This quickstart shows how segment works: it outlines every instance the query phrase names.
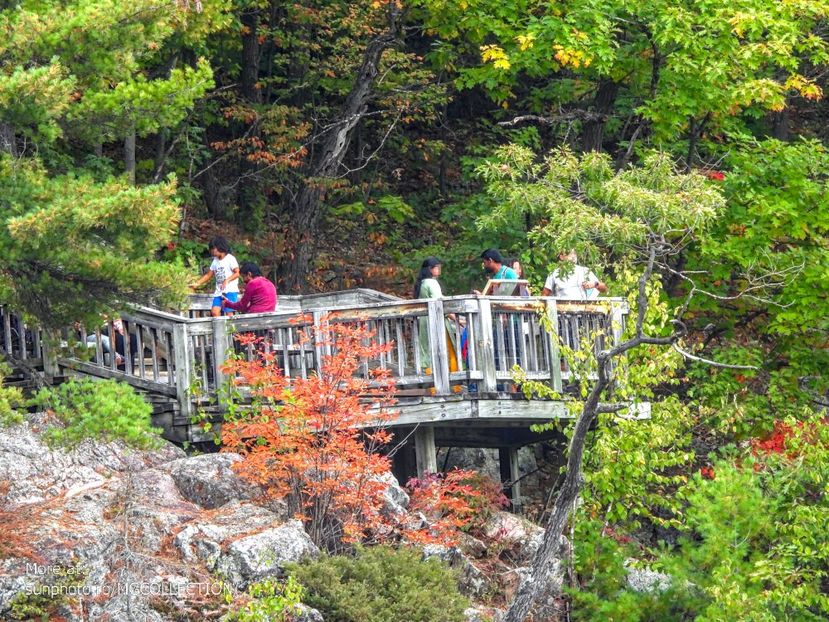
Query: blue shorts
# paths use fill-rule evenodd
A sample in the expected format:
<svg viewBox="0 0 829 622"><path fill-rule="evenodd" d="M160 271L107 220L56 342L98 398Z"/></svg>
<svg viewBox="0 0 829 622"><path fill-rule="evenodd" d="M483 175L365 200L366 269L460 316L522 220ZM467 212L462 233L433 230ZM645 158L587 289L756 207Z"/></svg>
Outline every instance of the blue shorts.
<svg viewBox="0 0 829 622"><path fill-rule="evenodd" d="M212 301L212 307L217 307L222 306L222 313L234 313L236 310L223 306L222 296L215 296ZM226 292L225 296L229 301L233 302L237 302L239 296L238 292Z"/></svg>

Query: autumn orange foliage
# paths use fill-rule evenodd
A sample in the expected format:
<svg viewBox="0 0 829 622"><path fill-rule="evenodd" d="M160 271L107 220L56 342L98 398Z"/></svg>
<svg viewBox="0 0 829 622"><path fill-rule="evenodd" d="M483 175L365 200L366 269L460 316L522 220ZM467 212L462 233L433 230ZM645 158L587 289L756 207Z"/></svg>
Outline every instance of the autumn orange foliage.
<svg viewBox="0 0 829 622"><path fill-rule="evenodd" d="M253 360L230 360L225 371L240 384L247 386L252 394L253 406L237 414L223 425L222 438L225 449L242 453L244 459L236 465L242 477L263 487L269 496L286 501L291 512L302 520L315 543L330 550L337 550L340 544L363 540L390 529L382 513L386 484L380 479L390 472L389 459L379 451L391 439L385 425L394 418L395 388L387 370L371 368L367 378L358 374L363 365L388 351L394 345L375 343L372 332L365 323L341 324L324 322L321 328L308 327L302 330L301 342L325 353L319 375L287 380L277 365L273 354L262 348ZM262 341L253 335L242 335L237 338L244 346Z"/></svg>
<svg viewBox="0 0 829 622"><path fill-rule="evenodd" d="M474 471L455 468L447 473L429 473L408 482L407 487L411 493L411 511L425 516L429 523L428 529L412 530L403 530L408 541L422 543L439 543L451 545L456 544L460 533L482 527L492 512L506 507L509 503L500 485L489 478Z"/></svg>
<svg viewBox="0 0 829 622"><path fill-rule="evenodd" d="M234 465L241 477L262 487L270 498L286 500L290 512L303 521L315 544L332 552L356 542L406 541L411 543L455 545L462 530L471 530L493 510L508 504L498 484L472 471L454 470L446 474L426 474L409 482L411 497L410 513L389 512L385 494L392 469L386 451L392 438L386 427L395 417L395 386L388 370L372 364L394 347L394 343L379 344L365 322L329 323L325 317L317 328L302 317L298 322L301 344L322 354L321 373L303 378L286 378L276 362L276 355L260 338L250 334L236 336L246 350L257 354L249 359L235 357L225 364L225 373L251 394L251 407L232 410L222 427L223 450L241 453L243 460Z"/></svg>

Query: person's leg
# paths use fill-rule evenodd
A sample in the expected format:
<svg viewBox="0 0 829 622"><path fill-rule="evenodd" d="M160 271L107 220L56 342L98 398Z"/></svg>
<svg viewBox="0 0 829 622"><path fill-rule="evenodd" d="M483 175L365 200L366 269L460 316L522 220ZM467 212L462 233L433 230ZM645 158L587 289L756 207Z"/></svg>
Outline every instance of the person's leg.
<svg viewBox="0 0 829 622"><path fill-rule="evenodd" d="M212 299L211 314L212 317L217 317L221 316L222 312L222 300L220 296L217 296Z"/></svg>

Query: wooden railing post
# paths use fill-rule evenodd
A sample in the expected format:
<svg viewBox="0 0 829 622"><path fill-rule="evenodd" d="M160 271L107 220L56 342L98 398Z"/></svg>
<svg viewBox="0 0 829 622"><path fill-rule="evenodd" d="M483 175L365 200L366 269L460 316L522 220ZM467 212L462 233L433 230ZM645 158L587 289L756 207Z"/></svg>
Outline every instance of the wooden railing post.
<svg viewBox="0 0 829 622"><path fill-rule="evenodd" d="M174 355L176 395L181 415L190 418L194 413L191 391L192 369L191 350L186 323L176 323L172 330Z"/></svg>
<svg viewBox="0 0 829 622"><path fill-rule="evenodd" d="M609 317L611 324L611 333L613 340L613 346L617 345L621 342L624 326L625 304L615 301L611 303L611 309Z"/></svg>
<svg viewBox="0 0 829 622"><path fill-rule="evenodd" d="M435 391L437 395L447 395L451 393L449 374L449 359L446 329L442 301L438 299L428 300L428 325L432 375L433 375Z"/></svg>
<svg viewBox="0 0 829 622"><path fill-rule="evenodd" d="M491 301L483 297L478 299L478 307L476 333L476 345L478 354L477 361L483 376L480 392L497 392L497 378L496 374L494 337Z"/></svg>
<svg viewBox="0 0 829 622"><path fill-rule="evenodd" d="M219 395L225 382L225 375L222 369L228 357L228 321L227 317L214 317L212 320L212 338L213 354L214 380L217 393Z"/></svg>
<svg viewBox="0 0 829 622"><path fill-rule="evenodd" d="M325 313L320 311L313 311L313 339L314 353L316 372L321 375L322 374L325 354L324 342L327 338L324 324L326 320L324 318Z"/></svg>
<svg viewBox="0 0 829 622"><path fill-rule="evenodd" d="M561 364L561 358L559 346L557 306L555 299L548 299L544 301L545 307L545 313L550 327L550 331L546 331L550 356L550 385L553 390L560 393L562 389Z"/></svg>

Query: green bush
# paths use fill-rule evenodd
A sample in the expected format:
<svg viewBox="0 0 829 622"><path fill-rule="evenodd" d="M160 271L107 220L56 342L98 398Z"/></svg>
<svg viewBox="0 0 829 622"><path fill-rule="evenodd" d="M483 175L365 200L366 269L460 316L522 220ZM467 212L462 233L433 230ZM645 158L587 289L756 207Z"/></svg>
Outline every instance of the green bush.
<svg viewBox="0 0 829 622"><path fill-rule="evenodd" d="M625 560L635 556L640 552L634 546L620 542L609 535L603 535L605 527L602 521L589 519L581 515L576 523L575 542L575 567L577 572L578 586L564 588L571 600L570 618L575 622L681 622L693 618L686 617L685 594L678 594L674 587L650 592L636 592L628 587Z"/></svg>
<svg viewBox="0 0 829 622"><path fill-rule="evenodd" d="M287 581L283 582L268 580L252 584L247 590L251 600L240 609L223 618L224 622L284 622L292 620L301 602L304 592L303 588L293 577L289 577Z"/></svg>
<svg viewBox="0 0 829 622"><path fill-rule="evenodd" d="M65 383L54 388L41 390L32 400L33 404L53 413L62 425L49 427L44 433L45 440L52 445L74 446L85 439L95 439L103 441L122 441L133 448L150 449L160 445L159 429L151 426L151 407L131 386L113 380L99 381L84 379Z"/></svg>
<svg viewBox="0 0 829 622"><path fill-rule="evenodd" d="M289 570L292 576L307 589L304 603L319 610L327 622L459 622L464 619L463 612L468 605L467 600L458 592L457 579L453 572L439 561L432 559L424 561L420 552L410 549L395 549L383 546L359 549L354 556L324 556L313 562L292 566Z"/></svg>
<svg viewBox="0 0 829 622"><path fill-rule="evenodd" d="M16 408L24 402L22 393L20 389L15 387L4 387L3 383L10 370L7 364L0 362L0 426L7 426L22 423L23 419L22 415Z"/></svg>

